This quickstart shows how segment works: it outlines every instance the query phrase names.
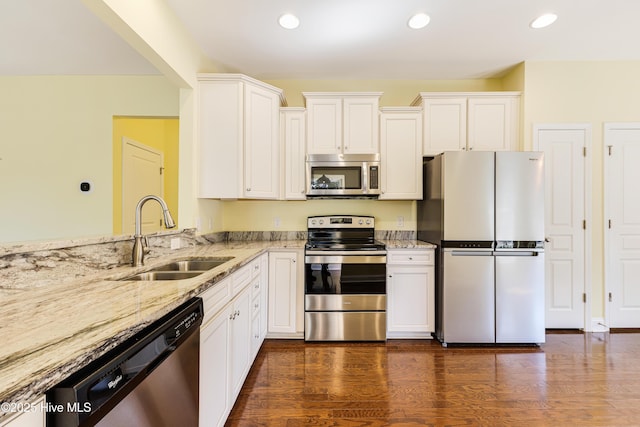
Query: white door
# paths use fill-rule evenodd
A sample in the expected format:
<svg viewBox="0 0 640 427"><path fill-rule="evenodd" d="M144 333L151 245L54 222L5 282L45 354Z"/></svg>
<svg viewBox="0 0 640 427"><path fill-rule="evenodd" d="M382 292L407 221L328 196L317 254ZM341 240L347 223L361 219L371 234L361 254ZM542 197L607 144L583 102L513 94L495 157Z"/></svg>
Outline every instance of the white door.
<svg viewBox="0 0 640 427"><path fill-rule="evenodd" d="M133 234L135 230L135 209L139 200L146 195L154 195L163 197L163 181L162 177L163 163L163 157L162 153L131 139L123 137L123 148L122 157L123 161L122 174L122 234ZM142 233L146 234L158 231L162 229L163 214L159 204L153 202L144 205L142 219Z"/></svg>
<svg viewBox="0 0 640 427"><path fill-rule="evenodd" d="M587 159L585 155L587 147L590 143L590 127L586 125L536 125L534 129L534 146L536 150L544 152L545 164L545 234L547 242L545 246L546 328L585 328L586 310L585 297L590 291L587 287L586 237L587 233L585 227L588 217L585 197L587 177L586 169Z"/></svg>
<svg viewBox="0 0 640 427"><path fill-rule="evenodd" d="M608 304L609 326L613 328L640 328L640 192L638 188L640 181L640 123L605 124L604 142L605 146L605 171L604 180L605 208L605 282L606 300Z"/></svg>

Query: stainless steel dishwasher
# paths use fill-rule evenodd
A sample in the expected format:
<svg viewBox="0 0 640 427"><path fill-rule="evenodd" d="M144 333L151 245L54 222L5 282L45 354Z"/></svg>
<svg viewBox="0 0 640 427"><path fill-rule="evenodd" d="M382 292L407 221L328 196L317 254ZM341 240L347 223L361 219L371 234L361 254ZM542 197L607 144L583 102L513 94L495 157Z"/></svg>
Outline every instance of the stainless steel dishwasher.
<svg viewBox="0 0 640 427"><path fill-rule="evenodd" d="M203 314L203 307L201 298L194 298L144 329L125 342L60 383L47 392L48 409L46 426L122 426L151 427L198 426L199 353L199 330Z"/></svg>

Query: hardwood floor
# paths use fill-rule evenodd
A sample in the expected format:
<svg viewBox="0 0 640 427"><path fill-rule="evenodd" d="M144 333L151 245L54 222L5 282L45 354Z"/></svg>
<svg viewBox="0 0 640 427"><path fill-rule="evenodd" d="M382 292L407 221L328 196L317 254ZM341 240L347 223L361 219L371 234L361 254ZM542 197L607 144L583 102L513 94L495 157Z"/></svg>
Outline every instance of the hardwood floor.
<svg viewBox="0 0 640 427"><path fill-rule="evenodd" d="M265 341L227 422L227 426L421 426L437 425L536 426L607 426L640 425L640 334L577 333L569 334L547 334L546 343L539 347L456 347L442 348L438 342L427 340L390 340L385 343L306 343L301 340L269 340Z"/></svg>

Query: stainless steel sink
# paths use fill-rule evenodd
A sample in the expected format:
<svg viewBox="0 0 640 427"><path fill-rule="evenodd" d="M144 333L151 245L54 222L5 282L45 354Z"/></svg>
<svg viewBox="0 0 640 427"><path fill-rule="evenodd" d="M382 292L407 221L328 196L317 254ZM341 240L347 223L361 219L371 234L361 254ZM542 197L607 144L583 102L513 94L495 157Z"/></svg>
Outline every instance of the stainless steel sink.
<svg viewBox="0 0 640 427"><path fill-rule="evenodd" d="M213 258L195 258L186 260L176 261L150 269L151 272L158 271L206 271L217 267L234 258L235 257L217 257Z"/></svg>
<svg viewBox="0 0 640 427"><path fill-rule="evenodd" d="M233 259L235 257L203 257L199 258L192 258L185 260L175 261L155 267L145 272L140 273L120 279L120 281L143 281L180 280L195 277L209 270L219 266Z"/></svg>
<svg viewBox="0 0 640 427"><path fill-rule="evenodd" d="M150 271L141 273L121 279L119 280L126 281L141 281L164 280L179 280L191 278L199 275L203 273L203 271Z"/></svg>

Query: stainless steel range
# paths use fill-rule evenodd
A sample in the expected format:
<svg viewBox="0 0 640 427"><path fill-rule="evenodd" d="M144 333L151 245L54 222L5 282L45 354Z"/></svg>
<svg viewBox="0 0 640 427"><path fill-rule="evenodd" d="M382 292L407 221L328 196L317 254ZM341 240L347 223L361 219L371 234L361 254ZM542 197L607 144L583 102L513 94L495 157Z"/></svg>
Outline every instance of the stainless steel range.
<svg viewBox="0 0 640 427"><path fill-rule="evenodd" d="M375 240L375 219L371 216L314 216L308 218L308 241L305 248L305 341L382 341L386 339L386 252L384 244Z"/></svg>

